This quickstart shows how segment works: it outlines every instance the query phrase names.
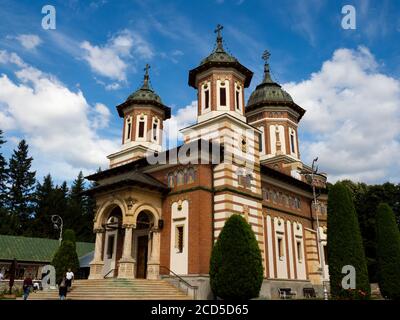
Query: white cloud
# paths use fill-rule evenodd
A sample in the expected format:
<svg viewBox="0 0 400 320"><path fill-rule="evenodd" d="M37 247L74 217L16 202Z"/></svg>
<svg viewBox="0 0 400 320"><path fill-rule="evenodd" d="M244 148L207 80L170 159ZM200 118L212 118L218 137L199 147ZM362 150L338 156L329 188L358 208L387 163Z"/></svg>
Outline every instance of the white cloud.
<svg viewBox="0 0 400 320"><path fill-rule="evenodd" d="M35 49L36 47L42 43L42 41L39 36L32 34L20 34L22 35L18 35L16 38L20 43L23 47L29 50Z"/></svg>
<svg viewBox="0 0 400 320"><path fill-rule="evenodd" d="M176 146L180 144L178 141L182 139L182 135L180 134L179 130L188 126L195 123L197 118L197 101L192 101L191 104L179 109L176 115L172 115L171 118L164 122L164 126L165 130L166 140L168 140L168 146L172 147Z"/></svg>
<svg viewBox="0 0 400 320"><path fill-rule="evenodd" d="M83 59L87 61L94 72L98 74L114 80L122 81L126 81L126 73L131 60L136 61L140 59L151 59L154 54L149 44L139 34L125 30L112 37L104 46L93 45L88 41L83 41L79 46L84 50Z"/></svg>
<svg viewBox="0 0 400 320"><path fill-rule="evenodd" d="M284 85L285 89L291 94L296 102L307 110L299 129L305 134L306 141L302 141L303 160L311 161L313 157L319 156L321 168L329 174L331 181L347 178L365 182L400 181L400 125L400 81L379 72L379 67L374 57L368 49L360 46L357 50L343 49L336 50L331 59L323 63L321 70L311 75L310 79L297 83L289 83Z"/></svg>
<svg viewBox="0 0 400 320"><path fill-rule="evenodd" d="M35 167L42 168L43 172L38 172L44 174L51 172L58 179L69 179L75 177L79 170L90 172L100 166L107 167L106 155L118 149L119 141L101 138L95 129L107 127L110 113L105 105L98 103L93 107L88 103L80 90L73 92L53 76L44 73L39 70L25 64L14 55L0 50L0 64L5 62L5 56L18 62L13 64L19 67L15 74L16 80L12 80L5 74L0 75L0 126L8 126L19 132L21 136L26 136L35 160Z"/></svg>

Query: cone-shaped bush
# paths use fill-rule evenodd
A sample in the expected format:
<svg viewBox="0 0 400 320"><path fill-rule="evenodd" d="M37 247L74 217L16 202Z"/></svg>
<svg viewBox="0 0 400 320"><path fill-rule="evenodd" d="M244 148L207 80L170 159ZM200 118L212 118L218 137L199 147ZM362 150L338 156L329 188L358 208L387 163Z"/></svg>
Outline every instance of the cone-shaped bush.
<svg viewBox="0 0 400 320"><path fill-rule="evenodd" d="M75 234L73 230L65 230L64 237L60 247L55 254L53 258L52 263L56 270L56 279L57 283L61 280L63 275L67 272L70 267L75 274L79 268L79 259L76 250L75 238Z"/></svg>
<svg viewBox="0 0 400 320"><path fill-rule="evenodd" d="M377 247L378 269L378 280L381 293L384 298L391 299L400 300L400 233L392 210L388 204L383 203L378 206L376 223L377 229Z"/></svg>
<svg viewBox="0 0 400 320"><path fill-rule="evenodd" d="M343 183L337 182L330 190L328 196L328 211L327 230L328 260L330 280L331 294L334 299L358 299L369 298L370 294L370 286L368 276L367 265L357 216L350 192ZM354 266L356 273L356 289L346 289L342 288L342 281L346 274L342 272L342 268L347 265Z"/></svg>
<svg viewBox="0 0 400 320"><path fill-rule="evenodd" d="M210 283L214 294L219 297L225 299L247 300L258 296L263 280L263 270L261 253L256 239L251 227L241 215L234 214L226 222L213 248L210 263Z"/></svg>

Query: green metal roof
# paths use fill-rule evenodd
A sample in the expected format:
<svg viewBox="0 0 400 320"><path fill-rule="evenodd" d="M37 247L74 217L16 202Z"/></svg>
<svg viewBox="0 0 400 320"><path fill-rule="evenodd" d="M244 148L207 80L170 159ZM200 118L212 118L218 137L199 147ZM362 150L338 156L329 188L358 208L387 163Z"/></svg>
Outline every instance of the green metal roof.
<svg viewBox="0 0 400 320"><path fill-rule="evenodd" d="M59 246L59 242L58 240L42 238L35 238L18 236L0 235L0 260L13 260L14 258L18 261L41 262L51 262L52 259ZM94 250L94 243L81 242L77 242L76 245L78 257L81 257Z"/></svg>

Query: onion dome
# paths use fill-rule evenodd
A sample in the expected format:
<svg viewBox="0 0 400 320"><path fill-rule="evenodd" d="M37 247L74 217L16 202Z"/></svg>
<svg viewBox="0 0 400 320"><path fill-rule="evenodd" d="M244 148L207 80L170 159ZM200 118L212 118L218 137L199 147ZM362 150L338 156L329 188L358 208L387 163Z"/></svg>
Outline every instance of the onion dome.
<svg viewBox="0 0 400 320"><path fill-rule="evenodd" d="M289 93L282 89L281 85L280 85L272 80L268 60L271 54L266 50L262 57L265 61L264 68L264 76L263 80L256 88L251 94L246 107L246 113L257 108L266 106L270 105L273 106L288 105L292 107L293 109L299 113L299 120L304 114L306 110L303 109L295 103Z"/></svg>
<svg viewBox="0 0 400 320"><path fill-rule="evenodd" d="M165 113L165 119L170 118L171 114L170 108L164 105L159 95L150 87L149 70L150 66L146 63L144 79L142 86L136 91L129 96L126 101L117 107L118 112L120 117L123 117L123 109L128 106L135 104L142 105L153 105L161 108Z"/></svg>
<svg viewBox="0 0 400 320"><path fill-rule="evenodd" d="M244 85L247 87L250 85L250 82L253 75L253 72L248 69L241 64L237 59L225 51L223 44L223 39L221 33L223 26L218 24L216 30L213 32L217 33L216 44L215 48L210 55L203 59L198 67L189 71L189 85L195 88L196 76L200 73L212 67L232 67L236 69L242 73L246 77Z"/></svg>

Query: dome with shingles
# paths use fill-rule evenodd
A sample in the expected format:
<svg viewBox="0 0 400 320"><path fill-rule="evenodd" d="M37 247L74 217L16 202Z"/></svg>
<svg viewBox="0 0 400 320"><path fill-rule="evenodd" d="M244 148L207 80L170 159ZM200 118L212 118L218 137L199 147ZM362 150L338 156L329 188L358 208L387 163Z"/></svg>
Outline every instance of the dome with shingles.
<svg viewBox="0 0 400 320"><path fill-rule="evenodd" d="M247 106L255 105L256 104L266 102L293 102L292 98L286 91L282 89L280 85L272 80L270 73L269 65L266 61L264 68L264 78L262 82L256 88L252 93L248 101ZM265 54L264 57L269 58L269 54Z"/></svg>
<svg viewBox="0 0 400 320"><path fill-rule="evenodd" d="M154 101L160 103L162 103L160 96L150 87L149 80L149 75L148 71L149 67L150 66L146 65L146 70L142 87L130 95L127 99L127 101Z"/></svg>
<svg viewBox="0 0 400 320"><path fill-rule="evenodd" d="M248 69L244 66L234 57L225 51L223 45L223 41L221 31L223 28L220 24L215 31L217 34L216 45L213 51L205 58L201 61L199 66L189 71L189 85L196 89L196 79L197 75L213 67L220 68L233 68L237 70L245 76L244 86L247 88L250 84L251 79L254 73Z"/></svg>

